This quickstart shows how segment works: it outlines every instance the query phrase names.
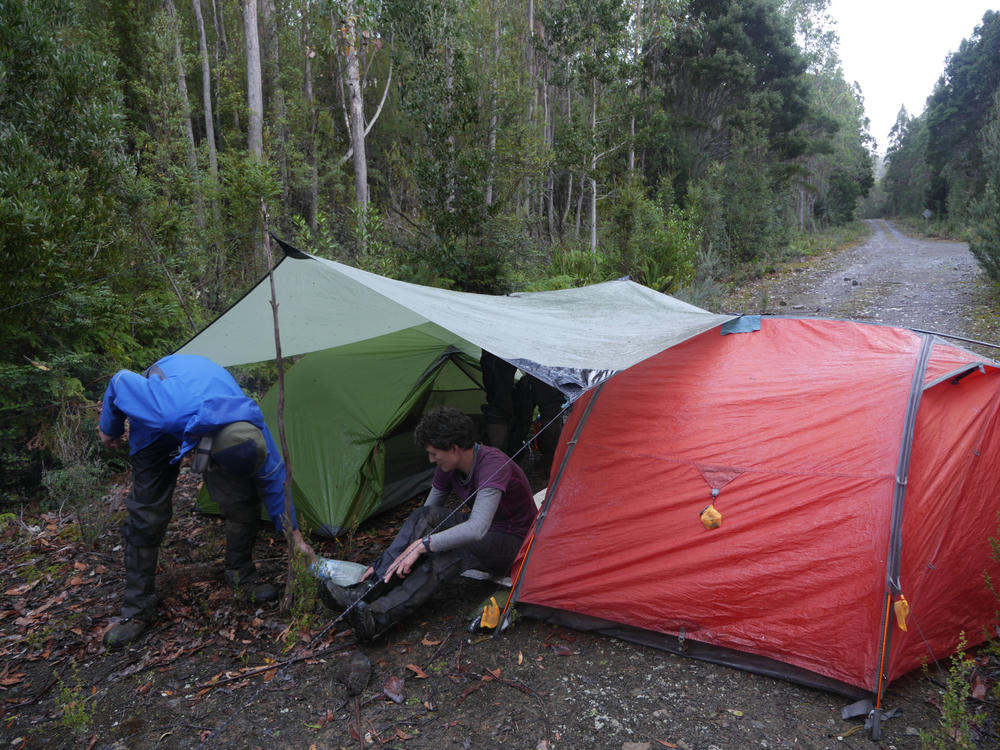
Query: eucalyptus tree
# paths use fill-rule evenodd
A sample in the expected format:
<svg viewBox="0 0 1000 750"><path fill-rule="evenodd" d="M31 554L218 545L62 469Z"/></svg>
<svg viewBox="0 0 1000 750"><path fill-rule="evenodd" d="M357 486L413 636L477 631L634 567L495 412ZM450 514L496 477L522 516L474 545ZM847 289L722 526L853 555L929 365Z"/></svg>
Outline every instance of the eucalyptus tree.
<svg viewBox="0 0 1000 750"><path fill-rule="evenodd" d="M264 158L263 130L264 112L262 74L258 25L257 0L242 0L246 57L247 107L249 120L247 135L248 150L258 161L263 162Z"/></svg>
<svg viewBox="0 0 1000 750"><path fill-rule="evenodd" d="M394 38L399 87L394 91L397 117L387 127L394 141L383 155L385 181L378 186L407 230L403 241L410 250L435 258L441 282L476 291L498 291L503 288L506 265L522 255L527 240L523 230L531 222L524 199L526 183L538 184L544 172L541 139L530 116L533 83L525 72L522 41L523 16L516 4L457 0L441 0L427 3L389 2L387 6Z"/></svg>
<svg viewBox="0 0 1000 750"><path fill-rule="evenodd" d="M623 92L619 85L623 79L622 66L627 59L629 45L627 31L631 9L620 0L559 0L546 4L541 19L549 34L548 47L567 91L568 103L576 96L584 105L581 109L586 113L586 124L576 132L586 133L586 146L579 172L585 176L588 188L590 231L589 248L592 253L597 253L598 203L598 180L602 160L617 154L626 154L629 145L627 112L621 107ZM582 212L577 210L577 222Z"/></svg>
<svg viewBox="0 0 1000 750"><path fill-rule="evenodd" d="M928 203L931 181L931 171L927 156L929 134L925 115L910 118L904 105L900 110L890 132L886 155L886 167L882 182L886 195L886 206L889 214L916 216L929 207Z"/></svg>
<svg viewBox="0 0 1000 750"><path fill-rule="evenodd" d="M991 279L1000 282L1000 89L994 94L992 106L989 111L985 125L980 132L980 145L984 161L983 165L985 181L984 188L973 204L972 213L974 230L969 245L971 251Z"/></svg>
<svg viewBox="0 0 1000 750"><path fill-rule="evenodd" d="M805 76L807 63L795 41L793 25L776 0L692 0L685 14L678 17L672 42L661 46L650 62L650 84L659 88L660 120L668 131L659 137L666 148L646 163L647 183L668 176L680 201L693 189L690 200L700 203L706 242L735 261L751 259L779 243L789 223L783 200L795 172L795 160L805 151L807 142L799 127L809 113L809 86Z"/></svg>
<svg viewBox="0 0 1000 750"><path fill-rule="evenodd" d="M971 201L985 188L985 174L979 133L986 123L993 94L1000 86L1000 12L991 10L984 14L982 22L948 59L944 72L927 101L925 110L928 133L927 158L932 170L930 204L939 213L950 213L960 218L964 217Z"/></svg>

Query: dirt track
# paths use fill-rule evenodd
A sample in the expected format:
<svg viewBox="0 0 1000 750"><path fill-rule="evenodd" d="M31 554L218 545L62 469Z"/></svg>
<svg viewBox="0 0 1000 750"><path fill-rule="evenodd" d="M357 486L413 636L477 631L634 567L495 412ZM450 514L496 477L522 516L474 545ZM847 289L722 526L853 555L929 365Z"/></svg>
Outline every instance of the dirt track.
<svg viewBox="0 0 1000 750"><path fill-rule="evenodd" d="M663 747L695 750L920 748L919 732L932 730L938 719L939 687L918 671L890 685L884 705L900 712L884 725L881 745L871 743L857 721L840 719L847 698L611 639L522 620L499 638L484 641L465 632L472 613L495 586L465 579L436 596L420 618L394 631L390 642L365 649L373 674L361 696L359 733L353 704L336 675L354 648L349 632L338 626L318 644L330 650L278 670L206 688L211 678L277 662L301 651L329 615L289 653L281 635L289 621L272 606L253 611L232 608L216 576L220 523L195 514L187 500L179 503L161 561L162 623L132 651L109 655L100 645L101 634L116 613L122 584L113 526L95 554L64 543L59 528L39 531L37 537L3 535L0 621L5 635L0 746L43 748L420 748L649 750ZM845 317L938 330L991 340L976 264L963 244L906 240L886 222L873 222L872 240L754 284L733 297L727 310ZM347 557L366 562L382 541L376 532L363 530ZM264 570L278 580L284 560L262 540L257 559L270 559ZM28 551L39 554L36 569L46 565L40 584L29 579ZM388 700L383 689L392 680L402 680L402 702ZM91 720L71 726L66 718L82 707ZM108 515L120 513L121 495L108 500ZM322 551L339 557L332 542ZM381 518L378 527L400 521Z"/></svg>

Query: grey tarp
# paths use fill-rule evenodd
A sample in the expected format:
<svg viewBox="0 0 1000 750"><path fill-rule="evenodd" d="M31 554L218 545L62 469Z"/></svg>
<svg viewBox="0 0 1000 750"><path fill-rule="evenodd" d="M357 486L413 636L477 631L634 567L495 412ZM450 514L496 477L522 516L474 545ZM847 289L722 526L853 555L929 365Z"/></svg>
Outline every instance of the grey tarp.
<svg viewBox="0 0 1000 750"><path fill-rule="evenodd" d="M572 393L734 317L714 314L625 279L574 289L493 296L438 289L394 280L304 253L299 257L286 257L274 270L283 356L293 356L358 342L431 322L477 347L481 347ZM266 278L229 310L180 349L179 353L202 354L225 366L271 360L275 355L270 286Z"/></svg>

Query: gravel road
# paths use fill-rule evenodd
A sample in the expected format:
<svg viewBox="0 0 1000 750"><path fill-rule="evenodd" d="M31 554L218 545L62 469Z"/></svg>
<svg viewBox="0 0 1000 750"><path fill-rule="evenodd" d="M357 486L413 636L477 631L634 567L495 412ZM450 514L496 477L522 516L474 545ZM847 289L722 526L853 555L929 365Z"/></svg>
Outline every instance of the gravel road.
<svg viewBox="0 0 1000 750"><path fill-rule="evenodd" d="M908 237L887 220L867 220L873 234L863 243L818 259L810 258L787 271L773 275L742 288L726 301L727 312L755 312L851 319L925 330L990 342L1000 341L996 319L990 309L991 290L966 243ZM997 350L986 351L996 358Z"/></svg>

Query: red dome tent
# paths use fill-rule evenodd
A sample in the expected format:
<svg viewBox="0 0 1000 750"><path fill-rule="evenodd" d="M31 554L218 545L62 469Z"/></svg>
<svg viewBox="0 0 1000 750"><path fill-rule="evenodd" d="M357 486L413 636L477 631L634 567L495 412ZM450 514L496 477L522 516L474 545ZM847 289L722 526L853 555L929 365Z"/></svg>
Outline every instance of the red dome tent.
<svg viewBox="0 0 1000 750"><path fill-rule="evenodd" d="M513 599L559 621L850 694L881 697L887 683L928 660L953 653L962 631L971 645L996 625L997 602L984 584L984 570L1000 580L988 538L996 534L1000 497L1000 373L997 363L930 336L890 327L831 320L765 318L756 331L723 335L716 328L668 349L612 377L577 400L562 435L544 505L524 547ZM720 527L709 530L699 517L710 502L722 515ZM894 613L903 596L912 610L903 631Z"/></svg>

